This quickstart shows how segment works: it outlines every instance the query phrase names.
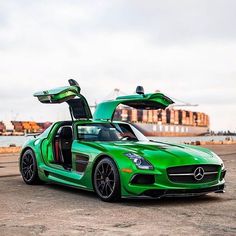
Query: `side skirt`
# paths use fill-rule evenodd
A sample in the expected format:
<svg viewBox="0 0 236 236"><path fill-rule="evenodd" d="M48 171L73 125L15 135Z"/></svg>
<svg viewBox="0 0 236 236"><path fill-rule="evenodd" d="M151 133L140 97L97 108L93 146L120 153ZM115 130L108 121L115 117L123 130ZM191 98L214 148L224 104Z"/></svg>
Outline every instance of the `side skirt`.
<svg viewBox="0 0 236 236"><path fill-rule="evenodd" d="M77 172L73 171L62 170L56 169L46 166L41 166L40 165L39 170L42 174L42 171L44 175L47 179L47 182L52 182L64 185L87 190L92 191L94 190L89 188L85 185L83 185L80 183L80 179L84 176Z"/></svg>

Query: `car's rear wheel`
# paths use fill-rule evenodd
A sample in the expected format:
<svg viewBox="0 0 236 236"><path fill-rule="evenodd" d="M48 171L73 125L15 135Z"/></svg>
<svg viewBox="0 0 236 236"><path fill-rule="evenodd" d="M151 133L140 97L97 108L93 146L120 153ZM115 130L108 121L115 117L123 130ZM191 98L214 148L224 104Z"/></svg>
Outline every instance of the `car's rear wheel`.
<svg viewBox="0 0 236 236"><path fill-rule="evenodd" d="M120 192L120 179L118 170L113 160L109 158L105 158L101 160L100 160L96 166L95 169L93 178L94 184L94 188L98 196L104 201L110 202L119 200L121 195Z"/></svg>
<svg viewBox="0 0 236 236"><path fill-rule="evenodd" d="M30 184L30 185L43 183L42 182L39 177L38 174L37 164L35 156L32 150L30 149L29 149L25 151L21 157L20 162L20 171L23 179L26 184Z"/></svg>

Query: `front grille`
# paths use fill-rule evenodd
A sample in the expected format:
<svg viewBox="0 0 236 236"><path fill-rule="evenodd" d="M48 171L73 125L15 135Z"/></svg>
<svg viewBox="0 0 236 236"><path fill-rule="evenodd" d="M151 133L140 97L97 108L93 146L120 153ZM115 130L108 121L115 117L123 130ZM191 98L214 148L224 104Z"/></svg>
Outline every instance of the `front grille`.
<svg viewBox="0 0 236 236"><path fill-rule="evenodd" d="M178 183L204 183L213 181L217 180L219 171L220 169L220 165L189 165L187 166L171 167L167 169L167 174L170 181ZM201 174L197 176L198 172Z"/></svg>

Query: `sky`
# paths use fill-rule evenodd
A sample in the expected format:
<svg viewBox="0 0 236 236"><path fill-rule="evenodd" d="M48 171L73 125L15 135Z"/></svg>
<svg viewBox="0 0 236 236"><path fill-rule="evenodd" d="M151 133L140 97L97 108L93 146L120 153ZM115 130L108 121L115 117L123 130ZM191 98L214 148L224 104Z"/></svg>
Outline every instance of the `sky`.
<svg viewBox="0 0 236 236"><path fill-rule="evenodd" d="M216 131L221 130L227 130L236 131L236 7L236 1L230 0L122 0L81 1L77 0L40 0L36 1L26 0L0 0L0 120L14 119L18 120L55 121L69 118L68 108L64 105L47 105L41 104L32 96L33 92L67 85L67 80L72 78L77 80L90 104L103 100L115 87L128 94L133 93L137 85L142 85L147 93L159 90L171 97L179 99L200 106L183 108L207 113L210 117L211 129Z"/></svg>

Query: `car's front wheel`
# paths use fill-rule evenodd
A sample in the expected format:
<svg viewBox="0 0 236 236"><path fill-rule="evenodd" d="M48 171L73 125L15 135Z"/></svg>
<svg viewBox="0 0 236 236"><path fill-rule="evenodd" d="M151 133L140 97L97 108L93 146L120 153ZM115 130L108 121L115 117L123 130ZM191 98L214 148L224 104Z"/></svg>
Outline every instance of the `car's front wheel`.
<svg viewBox="0 0 236 236"><path fill-rule="evenodd" d="M121 195L120 190L120 178L118 170L113 160L109 158L105 158L101 160L100 160L96 166L95 169L93 179L94 184L94 188L98 196L104 201L110 202L119 200Z"/></svg>
<svg viewBox="0 0 236 236"><path fill-rule="evenodd" d="M29 149L25 151L21 157L20 162L20 171L23 179L26 184L30 184L30 185L43 183L42 182L39 177L38 174L37 164L35 156L32 150L30 149Z"/></svg>

